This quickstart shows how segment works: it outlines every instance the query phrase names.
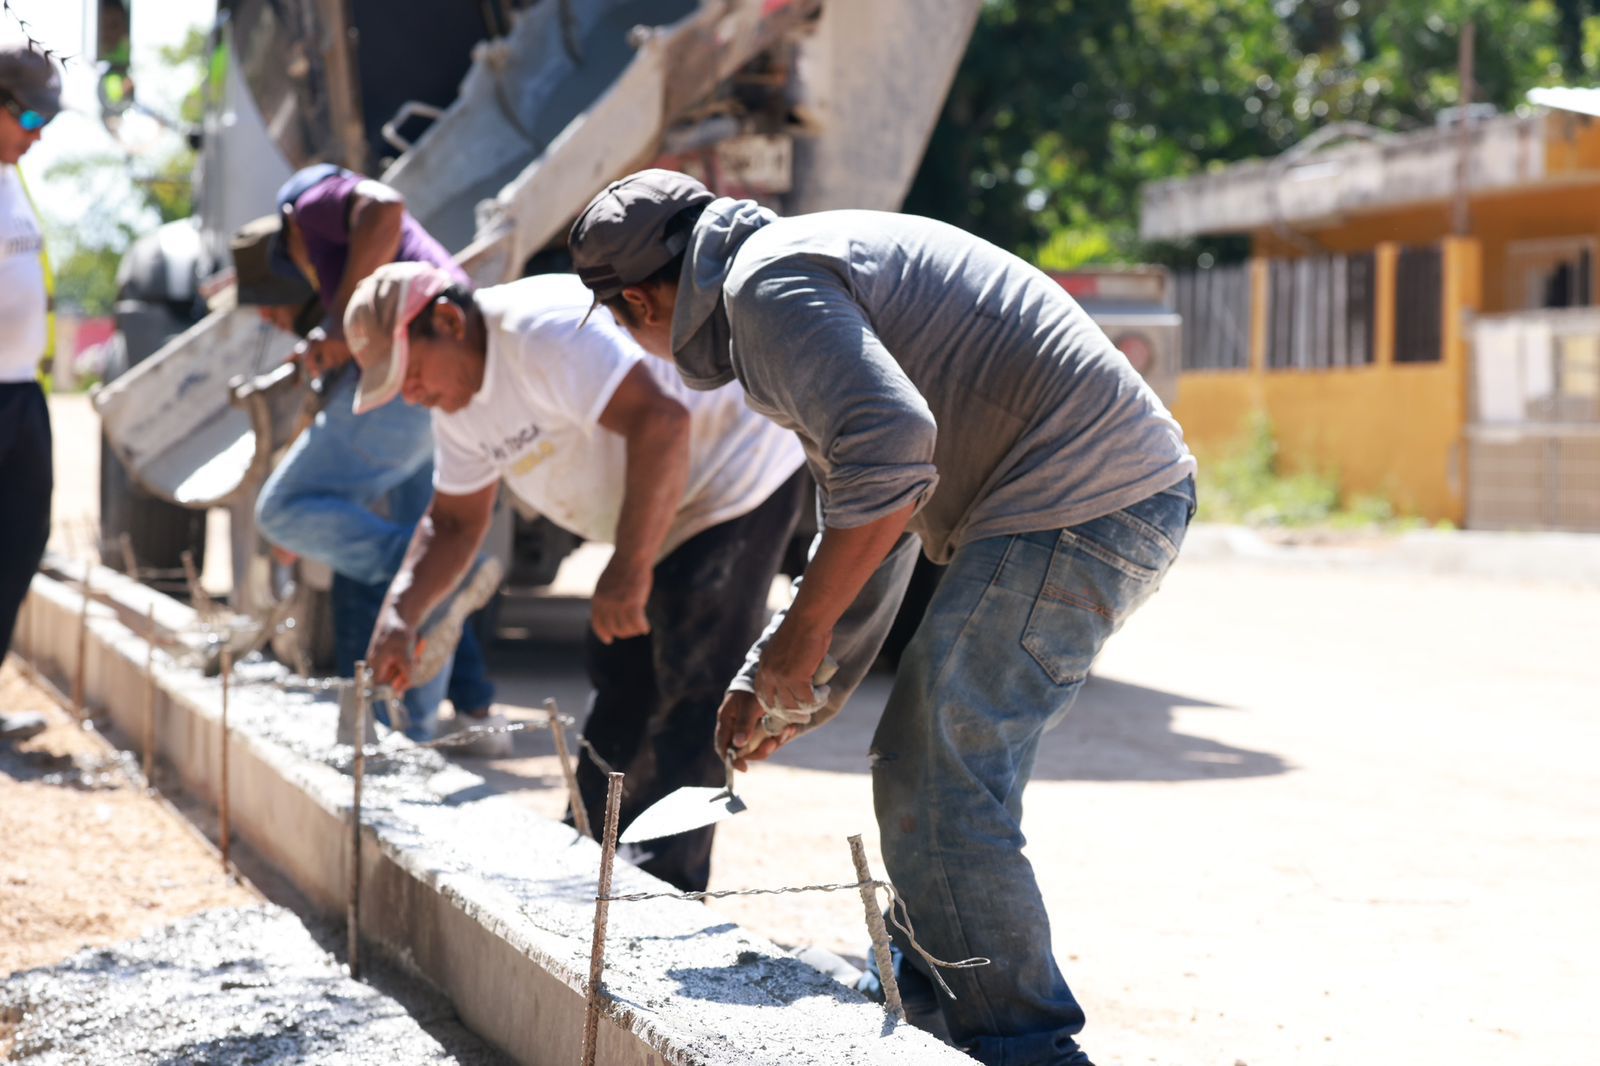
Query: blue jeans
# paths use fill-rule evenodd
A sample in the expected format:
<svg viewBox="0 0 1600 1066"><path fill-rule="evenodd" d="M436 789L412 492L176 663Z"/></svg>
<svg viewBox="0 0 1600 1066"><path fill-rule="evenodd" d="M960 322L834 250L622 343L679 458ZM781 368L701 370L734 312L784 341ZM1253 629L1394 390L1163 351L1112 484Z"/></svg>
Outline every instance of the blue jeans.
<svg viewBox="0 0 1600 1066"><path fill-rule="evenodd" d="M429 411L397 401L358 417L351 410L359 379L353 367L346 367L328 382L328 400L312 425L298 438L263 487L257 505L258 528L272 543L330 566L337 574L333 593L337 670L348 676L355 660L364 656L387 587L401 565L417 523L431 499L433 441ZM445 691L453 687L481 702L457 703L464 710L476 710L492 703L493 692L476 638L465 635L454 662L429 684L408 692L404 700L413 723L408 733L416 739L430 738ZM468 676L452 686L453 668L466 665ZM381 500L388 504L389 518L371 510Z"/></svg>
<svg viewBox="0 0 1600 1066"><path fill-rule="evenodd" d="M933 956L950 961L980 955L994 959L992 966L942 972L958 999L939 998L953 1042L990 1066L1081 1066L1090 1062L1074 1041L1086 1019L1053 958L1048 918L1031 865L1023 855L1022 792L1031 774L1041 734L1065 716L1105 641L1153 591L1175 559L1194 509L1193 479L1112 514L1068 529L983 539L959 548L902 660L873 744L874 798L887 871L908 905L918 939Z"/></svg>
<svg viewBox="0 0 1600 1066"><path fill-rule="evenodd" d="M402 564L419 511L401 517L410 521L398 521L373 513L372 506L404 486L432 463L433 443L429 411L397 401L358 417L350 410L360 377L348 365L328 383L328 399L312 425L296 440L261 489L256 514L259 529L268 540L292 552L325 563L344 576L363 583L387 585ZM415 492L406 491L405 511L415 506Z"/></svg>

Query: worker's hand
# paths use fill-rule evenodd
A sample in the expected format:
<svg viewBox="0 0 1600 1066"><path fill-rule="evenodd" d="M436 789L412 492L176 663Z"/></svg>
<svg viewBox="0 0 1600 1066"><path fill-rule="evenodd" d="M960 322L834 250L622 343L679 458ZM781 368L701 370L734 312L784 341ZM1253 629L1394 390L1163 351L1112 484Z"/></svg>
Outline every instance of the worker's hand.
<svg viewBox="0 0 1600 1066"><path fill-rule="evenodd" d="M650 632L650 625L644 611L652 588L653 577L651 567L623 564L615 555L598 579L591 601L593 629L603 644L609 645L615 640L640 636Z"/></svg>
<svg viewBox="0 0 1600 1066"><path fill-rule="evenodd" d="M816 710L825 698L814 686L814 678L827 653L832 637L831 629L813 629L791 614L776 631L763 650L753 680L758 700L768 708Z"/></svg>
<svg viewBox="0 0 1600 1066"><path fill-rule="evenodd" d="M296 346L292 358L301 363L309 377L317 379L342 366L351 360L352 355L347 343L342 339L330 338L320 327L313 330Z"/></svg>
<svg viewBox="0 0 1600 1066"><path fill-rule="evenodd" d="M374 685L388 685L400 696L409 686L409 677L414 662L416 638L412 629L390 605L381 611L370 642L367 657L368 666L371 671Z"/></svg>
<svg viewBox="0 0 1600 1066"><path fill-rule="evenodd" d="M730 753L734 755L733 765L740 771L748 770L748 761L765 760L795 737L798 731L797 726L787 725L776 736L767 734L761 726L764 711L754 694L742 691L729 691L719 709L715 748L719 754Z"/></svg>

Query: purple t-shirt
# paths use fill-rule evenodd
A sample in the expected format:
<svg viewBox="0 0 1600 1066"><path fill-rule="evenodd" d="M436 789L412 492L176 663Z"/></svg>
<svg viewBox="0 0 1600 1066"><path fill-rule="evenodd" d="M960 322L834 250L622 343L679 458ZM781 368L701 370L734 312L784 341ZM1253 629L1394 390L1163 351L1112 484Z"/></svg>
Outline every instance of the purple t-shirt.
<svg viewBox="0 0 1600 1066"><path fill-rule="evenodd" d="M295 216L304 238L307 254L317 273L321 299L325 307L332 308L344 273L348 257L350 200L353 192L363 177L342 172L329 177L307 189L294 202ZM400 245L394 262L412 261L429 263L449 272L458 283L468 284L468 277L442 245L407 212L403 216ZM329 333L340 334L343 329L330 329Z"/></svg>

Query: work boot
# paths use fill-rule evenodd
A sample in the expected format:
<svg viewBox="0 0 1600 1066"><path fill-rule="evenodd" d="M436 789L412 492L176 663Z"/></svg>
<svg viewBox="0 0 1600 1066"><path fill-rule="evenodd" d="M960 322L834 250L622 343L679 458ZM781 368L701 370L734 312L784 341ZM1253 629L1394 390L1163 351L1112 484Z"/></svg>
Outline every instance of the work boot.
<svg viewBox="0 0 1600 1066"><path fill-rule="evenodd" d="M48 729L48 722L43 714L36 712L12 712L0 715L0 742L15 742L24 741Z"/></svg>
<svg viewBox="0 0 1600 1066"><path fill-rule="evenodd" d="M497 558L480 554L449 600L437 610L418 635L416 660L409 682L410 687L417 688L432 680L453 658L467 619L490 600L499 587L504 569Z"/></svg>

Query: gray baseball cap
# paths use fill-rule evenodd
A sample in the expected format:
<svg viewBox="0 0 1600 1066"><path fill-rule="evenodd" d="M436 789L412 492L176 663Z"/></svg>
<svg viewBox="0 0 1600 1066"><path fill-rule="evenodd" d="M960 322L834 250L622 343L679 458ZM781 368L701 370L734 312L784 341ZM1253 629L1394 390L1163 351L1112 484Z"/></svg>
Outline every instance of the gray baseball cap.
<svg viewBox="0 0 1600 1066"><path fill-rule="evenodd" d="M687 246L689 234L681 233L668 238L664 235L669 222L686 209L709 204L715 197L701 182L685 174L662 169L649 169L621 178L596 196L578 217L569 232L568 245L576 272L598 302L618 295L625 287L640 283L672 261Z"/></svg>
<svg viewBox="0 0 1600 1066"><path fill-rule="evenodd" d="M22 107L37 112L47 120L55 117L61 110L61 78L56 65L45 55L26 44L0 47L0 90L10 94Z"/></svg>

